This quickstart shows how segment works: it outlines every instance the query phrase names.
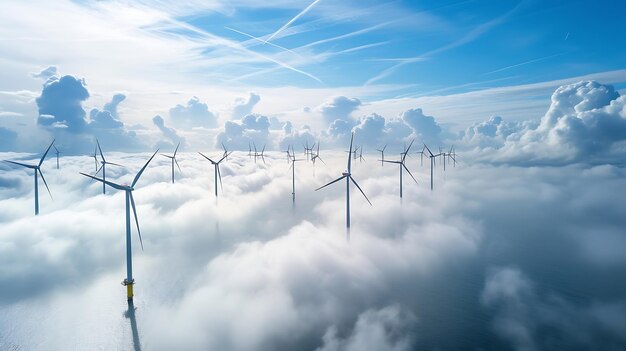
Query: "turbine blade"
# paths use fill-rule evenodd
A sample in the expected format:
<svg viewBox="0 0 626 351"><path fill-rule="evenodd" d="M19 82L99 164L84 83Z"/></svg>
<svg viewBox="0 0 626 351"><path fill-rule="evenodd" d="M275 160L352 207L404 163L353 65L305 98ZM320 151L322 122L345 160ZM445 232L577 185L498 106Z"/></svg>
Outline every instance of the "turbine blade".
<svg viewBox="0 0 626 351"><path fill-rule="evenodd" d="M125 167L122 165L110 162L105 161L106 164L114 165L116 166Z"/></svg>
<svg viewBox="0 0 626 351"><path fill-rule="evenodd" d="M94 175L94 176L98 174L102 169L102 166L100 166L97 170L97 171Z"/></svg>
<svg viewBox="0 0 626 351"><path fill-rule="evenodd" d="M100 145L98 139L96 139L97 143L97 146L100 154L103 161L105 161L105 159Z"/></svg>
<svg viewBox="0 0 626 351"><path fill-rule="evenodd" d="M217 162L218 164L228 157L230 154L231 153L226 152L222 158Z"/></svg>
<svg viewBox="0 0 626 351"><path fill-rule="evenodd" d="M53 145L55 140L56 139L54 139L47 149L44 154L41 158L39 162L38 166L41 166L47 154Z"/></svg>
<svg viewBox="0 0 626 351"><path fill-rule="evenodd" d="M349 175L345 175L343 176L342 176L316 189L314 190L316 191L328 186L341 180L347 177Z"/></svg>
<svg viewBox="0 0 626 351"><path fill-rule="evenodd" d="M130 187L133 188L148 165L157 153L159 151L158 148L146 163L137 174L134 179Z"/></svg>
<svg viewBox="0 0 626 351"><path fill-rule="evenodd" d="M5 162L18 165L32 169L36 169L37 167L35 166L22 163L13 161L6 160L3 162Z"/></svg>
<svg viewBox="0 0 626 351"><path fill-rule="evenodd" d="M80 172L80 174L81 174L88 177L93 179L104 183L116 189L121 190L127 190L127 187L108 181L106 181L100 178L87 174Z"/></svg>
<svg viewBox="0 0 626 351"><path fill-rule="evenodd" d="M36 172L38 171L41 177L48 192L52 200L53 200L53 198L44 176L43 175L43 174L39 168L37 168Z"/></svg>
<svg viewBox="0 0 626 351"><path fill-rule="evenodd" d="M411 147L414 141L414 139L413 139L406 150L405 149L405 153L402 159L402 162L404 162L404 160L408 154Z"/></svg>
<svg viewBox="0 0 626 351"><path fill-rule="evenodd" d="M223 187L221 174L219 166L219 162L217 165L216 163L217 171L220 183L220 187L222 190L223 192Z"/></svg>
<svg viewBox="0 0 626 351"><path fill-rule="evenodd" d="M138 217L136 212L136 208L132 191L130 191L129 197L130 197L132 208L134 216L140 242L142 250L144 249L141 235L139 226Z"/></svg>
<svg viewBox="0 0 626 351"><path fill-rule="evenodd" d="M160 154L160 155L171 159L175 157L164 154Z"/></svg>
<svg viewBox="0 0 626 351"><path fill-rule="evenodd" d="M325 161L318 155L317 158L321 160L319 161L321 161L326 165Z"/></svg>
<svg viewBox="0 0 626 351"><path fill-rule="evenodd" d="M350 173L351 169L351 163L352 153L352 149L354 133L352 131L351 138L350 147L349 151L348 160L348 173Z"/></svg>
<svg viewBox="0 0 626 351"><path fill-rule="evenodd" d="M180 145L180 141L177 145L177 148L176 146L175 151L173 157L175 157L177 153L177 151Z"/></svg>
<svg viewBox="0 0 626 351"><path fill-rule="evenodd" d="M206 159L210 161L211 163L215 164L216 162L211 159L203 154L199 152L198 153Z"/></svg>
<svg viewBox="0 0 626 351"><path fill-rule="evenodd" d="M431 151L427 146L425 143L424 146L431 156L432 157L434 156Z"/></svg>
<svg viewBox="0 0 626 351"><path fill-rule="evenodd" d="M403 162L399 161L383 160L380 161L387 163L401 164Z"/></svg>
<svg viewBox="0 0 626 351"><path fill-rule="evenodd" d="M177 161L175 157L174 160L174 161L179 170L181 174L183 173L182 170Z"/></svg>
<svg viewBox="0 0 626 351"><path fill-rule="evenodd" d="M403 162L402 165L404 168L413 179L416 183L417 185L418 183L418 182L415 177L414 177L410 171Z"/></svg>
<svg viewBox="0 0 626 351"><path fill-rule="evenodd" d="M373 206L371 202L360 187L356 181L351 177L353 176L349 176L350 179L354 184L360 191L366 199L367 200L369 204Z"/></svg>

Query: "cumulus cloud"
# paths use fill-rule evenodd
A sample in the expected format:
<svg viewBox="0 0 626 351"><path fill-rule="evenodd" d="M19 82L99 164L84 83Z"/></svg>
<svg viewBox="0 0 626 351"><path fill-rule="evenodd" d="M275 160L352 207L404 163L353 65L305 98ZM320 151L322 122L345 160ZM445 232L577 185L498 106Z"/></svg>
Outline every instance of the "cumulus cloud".
<svg viewBox="0 0 626 351"><path fill-rule="evenodd" d="M509 136L515 133L519 132L525 128L525 123L513 122L508 122L499 116L494 116L485 121L476 123L475 123L460 133L460 137L462 142L470 146L481 148L492 148L496 149L502 147Z"/></svg>
<svg viewBox="0 0 626 351"><path fill-rule="evenodd" d="M413 129L416 138L426 144L437 145L441 143L441 137L442 129L436 121L434 117L430 116L424 114L421 108L405 110L400 116L400 118Z"/></svg>
<svg viewBox="0 0 626 351"><path fill-rule="evenodd" d="M343 96L337 96L330 99L318 107L317 109L322 115L326 120L327 122L331 123L336 120L351 121L352 119L351 114L358 109L362 105L361 101L357 98L350 98Z"/></svg>
<svg viewBox="0 0 626 351"><path fill-rule="evenodd" d="M121 102L125 100L126 96L122 94L115 94L110 101L104 105L102 109L95 108L91 110L87 119L82 104L90 95L88 91L84 80L68 75L59 78L50 78L44 85L41 95L36 100L39 111L37 124L52 133L64 150L69 153L88 153L95 136L113 149L130 151L143 149L145 145L138 140L134 131L127 131L124 124L119 118L118 107Z"/></svg>
<svg viewBox="0 0 626 351"><path fill-rule="evenodd" d="M217 115L209 110L207 104L200 102L199 98L194 96L184 105L179 104L169 110L169 114L172 122L175 126L182 127L196 127L213 128L217 127Z"/></svg>
<svg viewBox="0 0 626 351"><path fill-rule="evenodd" d="M384 144L389 143L394 143L397 148L400 145L409 138L413 132L409 126L400 119L392 119L388 121L382 116L375 114L371 114L360 119L358 123L353 129L356 138L363 141L367 145L371 147L379 147Z"/></svg>
<svg viewBox="0 0 626 351"><path fill-rule="evenodd" d="M473 126L464 133L464 138L481 147L498 148L497 154L488 156L492 161L531 164L564 164L584 161L589 163L620 162L626 150L626 98L622 96L610 85L604 85L594 81L582 81L577 83L561 86L552 94L550 108L537 124L531 120L523 123L506 123L499 119L495 119Z"/></svg>
<svg viewBox="0 0 626 351"><path fill-rule="evenodd" d="M271 142L270 135L270 122L268 117L258 114L251 114L244 117L239 121L226 121L223 132L220 132L217 136L217 145L225 144L229 149L240 150L248 150L249 144L255 143L259 151L266 144L268 150L274 148Z"/></svg>
<svg viewBox="0 0 626 351"><path fill-rule="evenodd" d="M248 98L246 99L241 98L237 98L234 105L232 115L232 119L238 119L243 117L252 113L254 107L260 100L260 95L250 92Z"/></svg>
<svg viewBox="0 0 626 351"><path fill-rule="evenodd" d="M156 115L152 120L154 125L158 128L162 135L168 141L161 141L156 144L153 148L169 148L174 147L180 142L184 145L184 139L179 136L177 132L174 128L166 127L164 119L160 115Z"/></svg>
<svg viewBox="0 0 626 351"><path fill-rule="evenodd" d="M50 78L57 75L58 74L57 67L55 66L50 66L38 72L32 72L29 74L31 78L40 79L46 81Z"/></svg>
<svg viewBox="0 0 626 351"><path fill-rule="evenodd" d="M85 86L85 82L67 74L59 79L53 79L46 82L43 87L42 93L36 100L39 111L38 124L47 127L62 125L66 127L70 133L79 133L85 131L87 124L85 117L85 112L81 104L89 97L89 93Z"/></svg>

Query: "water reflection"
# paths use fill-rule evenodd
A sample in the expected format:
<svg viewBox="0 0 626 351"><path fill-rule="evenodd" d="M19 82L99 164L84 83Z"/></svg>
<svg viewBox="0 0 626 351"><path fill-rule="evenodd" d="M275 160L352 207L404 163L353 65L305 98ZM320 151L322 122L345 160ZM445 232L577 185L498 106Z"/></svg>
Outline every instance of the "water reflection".
<svg viewBox="0 0 626 351"><path fill-rule="evenodd" d="M131 325L133 348L136 351L141 351L141 345L139 337L136 319L135 313L136 309L132 300L128 300L128 310L124 314L125 318L129 318Z"/></svg>

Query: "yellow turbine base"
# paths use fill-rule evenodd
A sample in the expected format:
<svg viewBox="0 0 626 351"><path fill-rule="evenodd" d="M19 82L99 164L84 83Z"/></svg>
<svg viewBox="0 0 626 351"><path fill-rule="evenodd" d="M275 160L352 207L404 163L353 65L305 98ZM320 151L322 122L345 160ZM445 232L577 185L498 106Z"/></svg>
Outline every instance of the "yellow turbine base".
<svg viewBox="0 0 626 351"><path fill-rule="evenodd" d="M133 298L133 283L131 283L126 285L127 289L127 296L128 300L132 300Z"/></svg>

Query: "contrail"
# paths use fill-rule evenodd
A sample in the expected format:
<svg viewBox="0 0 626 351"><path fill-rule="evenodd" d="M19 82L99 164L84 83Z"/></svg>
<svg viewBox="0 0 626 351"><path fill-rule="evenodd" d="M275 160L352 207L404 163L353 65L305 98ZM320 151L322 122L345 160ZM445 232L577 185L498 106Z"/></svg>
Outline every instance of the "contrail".
<svg viewBox="0 0 626 351"><path fill-rule="evenodd" d="M366 81L364 85L369 85L388 76L394 72L399 68L409 63L417 62L429 57L455 48L474 41L490 30L494 27L501 24L526 3L528 1L523 1L503 15L480 25L472 30L462 37L451 43L430 51L417 57L401 60L396 64L382 71L382 72Z"/></svg>
<svg viewBox="0 0 626 351"><path fill-rule="evenodd" d="M487 75L504 71L509 69L518 67L544 60L558 56L565 54L563 53L559 53L535 59L534 59L524 62L512 65L505 67L492 71L482 74L483 75Z"/></svg>
<svg viewBox="0 0 626 351"><path fill-rule="evenodd" d="M280 32L287 28L294 22L309 11L312 7L316 5L320 0L316 0L307 7L289 21L275 32L266 40L265 39L265 43L267 43Z"/></svg>
<svg viewBox="0 0 626 351"><path fill-rule="evenodd" d="M247 48L240 44L213 34L189 24L181 22L171 18L163 18L172 24L173 24L197 34L208 39L207 41L212 45L222 45L229 48L241 51L265 60L270 61L284 68L304 75L320 83L324 84L320 79L313 75L296 68L288 64L254 51Z"/></svg>
<svg viewBox="0 0 626 351"><path fill-rule="evenodd" d="M268 42L264 40L241 31L227 26L223 27L229 30L240 34L246 36L250 38L258 41L261 43L266 43L272 46L280 49L286 51L290 52L294 54L299 55L298 53L294 51L279 45L273 44L275 43Z"/></svg>

